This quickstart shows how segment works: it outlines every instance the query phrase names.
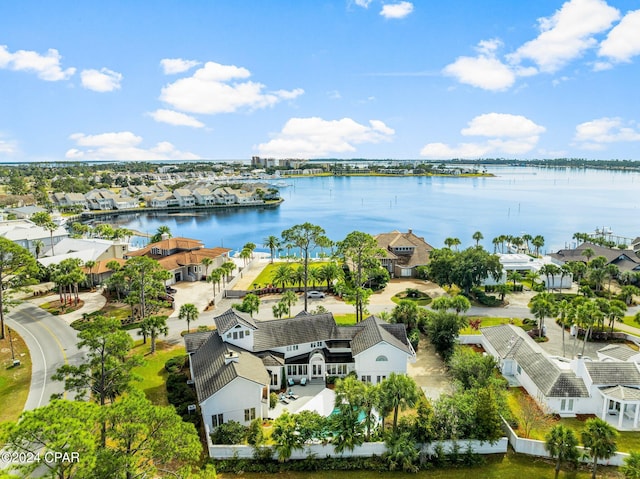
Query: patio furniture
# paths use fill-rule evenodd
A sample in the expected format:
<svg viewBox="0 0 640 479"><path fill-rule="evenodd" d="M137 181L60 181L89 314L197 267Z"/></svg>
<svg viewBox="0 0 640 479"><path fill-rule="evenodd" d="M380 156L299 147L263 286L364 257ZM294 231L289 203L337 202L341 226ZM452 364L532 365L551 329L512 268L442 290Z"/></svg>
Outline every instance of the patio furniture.
<svg viewBox="0 0 640 479"><path fill-rule="evenodd" d="M302 386L306 386L307 380L306 376L305 378L304 376L300 381L300 385Z"/></svg>
<svg viewBox="0 0 640 479"><path fill-rule="evenodd" d="M293 386L295 383L294 379L293 378L289 378L287 379L287 383L289 386Z"/></svg>
<svg viewBox="0 0 640 479"><path fill-rule="evenodd" d="M290 402L284 394L281 394L278 400L284 404L289 404Z"/></svg>

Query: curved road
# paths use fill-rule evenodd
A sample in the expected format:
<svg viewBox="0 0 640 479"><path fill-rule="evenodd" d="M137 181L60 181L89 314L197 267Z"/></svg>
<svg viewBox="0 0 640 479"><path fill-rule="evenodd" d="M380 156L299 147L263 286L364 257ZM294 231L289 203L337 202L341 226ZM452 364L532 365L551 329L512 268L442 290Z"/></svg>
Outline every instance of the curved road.
<svg viewBox="0 0 640 479"><path fill-rule="evenodd" d="M64 382L52 381L51 376L56 372L57 368L65 364L81 364L83 356L76 346L78 340L76 331L69 326L65 321L28 302L24 302L10 312L7 319L7 325L16 331L21 335L30 351L32 362L32 373L30 390L24 410L30 410L48 404L52 394L64 394Z"/></svg>

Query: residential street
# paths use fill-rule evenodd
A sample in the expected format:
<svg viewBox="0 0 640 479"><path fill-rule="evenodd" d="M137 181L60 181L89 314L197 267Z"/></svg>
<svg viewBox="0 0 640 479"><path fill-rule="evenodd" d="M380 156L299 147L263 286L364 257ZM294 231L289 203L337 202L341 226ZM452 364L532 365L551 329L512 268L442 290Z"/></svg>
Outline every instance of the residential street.
<svg viewBox="0 0 640 479"><path fill-rule="evenodd" d="M48 403L52 394L59 394L64 393L63 383L51 380L51 376L62 364L80 364L83 356L77 347L77 332L70 327L66 321L47 312L31 302L24 302L11 311L8 316L7 324L21 335L29 349L32 361L32 370L31 385L25 408L27 410L35 409Z"/></svg>

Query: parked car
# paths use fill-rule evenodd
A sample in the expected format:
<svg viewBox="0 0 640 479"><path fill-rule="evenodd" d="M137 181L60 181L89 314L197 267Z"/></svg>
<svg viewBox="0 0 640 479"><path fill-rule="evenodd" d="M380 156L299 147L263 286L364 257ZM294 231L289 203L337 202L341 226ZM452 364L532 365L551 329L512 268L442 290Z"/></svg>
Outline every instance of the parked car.
<svg viewBox="0 0 640 479"><path fill-rule="evenodd" d="M173 294L177 293L177 290L169 286L166 286L165 289L167 294Z"/></svg>
<svg viewBox="0 0 640 479"><path fill-rule="evenodd" d="M308 291L307 294L307 298L325 298L325 293L318 291Z"/></svg>

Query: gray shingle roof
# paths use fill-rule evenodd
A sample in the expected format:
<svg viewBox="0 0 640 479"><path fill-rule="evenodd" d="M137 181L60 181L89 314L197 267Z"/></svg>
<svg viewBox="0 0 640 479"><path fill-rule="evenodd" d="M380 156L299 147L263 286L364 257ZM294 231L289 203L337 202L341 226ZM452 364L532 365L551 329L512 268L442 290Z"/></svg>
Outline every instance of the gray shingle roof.
<svg viewBox="0 0 640 479"><path fill-rule="evenodd" d="M621 400L634 401L640 401L640 390L633 388L626 387L622 386L614 386L616 387L606 388L601 390L604 395L609 398Z"/></svg>
<svg viewBox="0 0 640 479"><path fill-rule="evenodd" d="M198 400L202 402L217 392L236 378L243 378L261 385L269 384L270 379L261 359L254 355L242 349L223 342L220 335L213 333L209 337L191 357L191 361ZM237 356L237 360L225 364L225 355L234 352Z"/></svg>
<svg viewBox="0 0 640 479"><path fill-rule="evenodd" d="M196 332L187 334L184 336L185 346L187 353L191 353L199 349L202 344L206 341L213 332L211 331L204 332Z"/></svg>
<svg viewBox="0 0 640 479"><path fill-rule="evenodd" d="M293 318L269 320L260 322L254 334L254 351L266 351L275 348L296 344L301 344L332 339L337 336L337 327L334 319L332 313L326 313L314 315L300 315Z"/></svg>
<svg viewBox="0 0 640 479"><path fill-rule="evenodd" d="M498 353L500 357L514 359L517 363L543 394L547 397L589 397L589 393L583 380L570 370L563 370L541 350L537 344L520 328L509 325L481 328L482 334Z"/></svg>
<svg viewBox="0 0 640 479"><path fill-rule="evenodd" d="M632 362L617 362L610 361L606 362L585 362L585 366L588 373L595 385L613 385L636 386L640 386L640 372L636 364Z"/></svg>
<svg viewBox="0 0 640 479"><path fill-rule="evenodd" d="M597 351L602 354L617 360L622 361L627 361L636 355L640 354L638 351L635 351L628 347L623 345L615 344L611 344Z"/></svg>
<svg viewBox="0 0 640 479"><path fill-rule="evenodd" d="M390 324L375 316L370 316L358 325L359 330L355 335L351 343L352 355L355 356L368 349L382 342L385 342L395 347L408 354L413 355L414 353L407 338L405 326L401 324Z"/></svg>
<svg viewBox="0 0 640 479"><path fill-rule="evenodd" d="M247 313L241 312L232 308L230 308L222 314L214 318L215 325L222 336L228 331L238 325L242 325L254 330L257 329L256 323L252 317Z"/></svg>

